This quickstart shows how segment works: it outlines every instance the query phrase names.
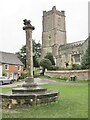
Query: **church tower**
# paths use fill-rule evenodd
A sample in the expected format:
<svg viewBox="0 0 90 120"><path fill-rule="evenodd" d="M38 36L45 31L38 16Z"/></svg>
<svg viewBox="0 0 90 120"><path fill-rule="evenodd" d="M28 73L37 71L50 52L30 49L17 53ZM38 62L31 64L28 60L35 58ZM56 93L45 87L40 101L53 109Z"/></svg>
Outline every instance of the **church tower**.
<svg viewBox="0 0 90 120"><path fill-rule="evenodd" d="M59 12L61 11L56 10L56 8L57 7L53 6L52 10L48 11L43 11L42 24L42 29L43 27L42 34L42 59L46 54L47 52L51 52L54 56L55 58L58 54L58 47L61 45L63 45L67 43L66 40L66 34L65 19L65 12L63 11Z"/></svg>

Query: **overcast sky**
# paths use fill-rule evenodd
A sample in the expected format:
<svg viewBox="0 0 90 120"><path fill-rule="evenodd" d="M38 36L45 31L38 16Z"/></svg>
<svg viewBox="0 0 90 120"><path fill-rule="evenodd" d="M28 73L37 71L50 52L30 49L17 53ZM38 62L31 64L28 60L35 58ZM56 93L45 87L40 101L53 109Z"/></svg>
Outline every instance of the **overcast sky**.
<svg viewBox="0 0 90 120"><path fill-rule="evenodd" d="M36 41L36 42L40 41L41 43L42 39L42 19L43 11L46 10L46 11L51 10L53 6L56 6L56 9L60 11L63 10L65 10L66 18L66 24L67 38L67 42L72 42L76 41L85 40L88 36L88 0L0 0L0 51L11 52L16 53L14 52L18 52L23 45L25 45L26 41L25 34L25 30L24 32L22 28L23 26L23 19L30 19L33 26L35 26L35 29L32 36Z"/></svg>

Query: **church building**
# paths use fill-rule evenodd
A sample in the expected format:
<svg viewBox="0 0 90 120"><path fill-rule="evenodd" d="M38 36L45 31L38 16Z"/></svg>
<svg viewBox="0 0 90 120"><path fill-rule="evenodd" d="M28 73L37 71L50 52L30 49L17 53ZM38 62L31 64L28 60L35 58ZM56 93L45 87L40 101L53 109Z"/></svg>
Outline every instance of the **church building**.
<svg viewBox="0 0 90 120"><path fill-rule="evenodd" d="M72 64L80 64L81 62L82 55L84 54L86 49L87 49L88 43L88 39L76 42L71 43L67 43L66 32L65 12L66 11L60 11L56 10L56 8L57 7L53 6L52 10L48 11L43 11L42 25L43 29L42 34L42 53L41 57L43 58L48 52L51 52L53 55L55 60L56 66L58 66L60 68L66 68L68 66L72 66Z"/></svg>

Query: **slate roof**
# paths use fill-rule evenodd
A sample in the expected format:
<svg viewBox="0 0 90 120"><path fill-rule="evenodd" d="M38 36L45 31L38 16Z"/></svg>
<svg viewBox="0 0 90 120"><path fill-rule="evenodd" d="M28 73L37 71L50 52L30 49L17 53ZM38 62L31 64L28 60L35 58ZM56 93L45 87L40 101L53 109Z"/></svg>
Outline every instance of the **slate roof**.
<svg viewBox="0 0 90 120"><path fill-rule="evenodd" d="M81 45L87 40L84 40L75 42L71 43L68 43L64 45L60 45L59 48L60 50L60 48L63 49L71 48L72 47Z"/></svg>
<svg viewBox="0 0 90 120"><path fill-rule="evenodd" d="M0 51L0 63L13 64L23 65L23 64L19 59L14 53L8 53Z"/></svg>

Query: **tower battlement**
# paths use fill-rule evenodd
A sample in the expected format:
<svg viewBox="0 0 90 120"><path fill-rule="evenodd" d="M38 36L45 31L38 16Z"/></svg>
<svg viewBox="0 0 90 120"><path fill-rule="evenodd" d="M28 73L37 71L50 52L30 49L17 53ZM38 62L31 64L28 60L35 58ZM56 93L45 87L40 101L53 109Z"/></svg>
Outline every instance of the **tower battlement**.
<svg viewBox="0 0 90 120"><path fill-rule="evenodd" d="M58 11L56 8L56 6L54 6L53 5L52 10L47 11L43 11L43 16L45 16L55 13L61 16L65 16L65 11L64 10Z"/></svg>

